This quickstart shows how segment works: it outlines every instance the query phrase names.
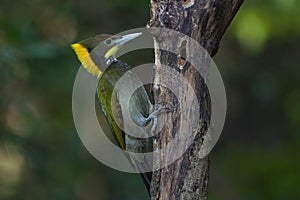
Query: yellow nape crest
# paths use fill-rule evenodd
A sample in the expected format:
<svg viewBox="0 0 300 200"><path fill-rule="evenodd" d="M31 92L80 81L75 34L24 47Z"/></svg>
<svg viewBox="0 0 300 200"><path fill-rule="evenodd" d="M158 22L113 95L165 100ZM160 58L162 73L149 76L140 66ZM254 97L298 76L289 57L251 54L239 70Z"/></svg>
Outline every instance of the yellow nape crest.
<svg viewBox="0 0 300 200"><path fill-rule="evenodd" d="M87 48L82 45L78 43L76 43L71 45L72 48L75 52L79 60L83 66L88 72L94 76L98 77L100 76L102 72L101 71L94 62L90 56L90 55Z"/></svg>

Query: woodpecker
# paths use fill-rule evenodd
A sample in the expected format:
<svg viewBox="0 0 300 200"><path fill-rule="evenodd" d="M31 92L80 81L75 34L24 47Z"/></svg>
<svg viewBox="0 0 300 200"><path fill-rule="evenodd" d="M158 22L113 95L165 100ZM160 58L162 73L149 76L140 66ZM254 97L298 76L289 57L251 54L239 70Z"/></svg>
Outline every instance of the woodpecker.
<svg viewBox="0 0 300 200"><path fill-rule="evenodd" d="M120 126L125 119L122 119L124 108L124 104L121 93L124 94L129 93L132 91L127 91L125 86L121 92L112 93L118 81L125 73L130 80L129 85L142 85L140 80L134 73L130 72L130 66L126 63L116 58L116 52L127 43L142 35L142 33L131 33L131 34L111 36L113 35L102 34L95 36L71 45L71 46L82 65L89 73L98 78L97 92L96 97L99 109L95 112L100 112L102 111L105 116L114 138L121 149L137 153L150 152L152 151L152 141L151 137L147 138L137 138L125 133ZM142 86L137 89L132 95L129 106L130 114L131 118L137 125L145 127L149 125L152 121L150 132L154 131L156 126L158 114L167 109L161 107L155 110L154 110L148 94L145 88ZM128 158L133 166L139 170L152 169L148 166L153 164L140 161L138 161L133 158ZM142 173L143 180L149 192L152 174L149 172L147 173ZM114 110L118 114L112 114Z"/></svg>

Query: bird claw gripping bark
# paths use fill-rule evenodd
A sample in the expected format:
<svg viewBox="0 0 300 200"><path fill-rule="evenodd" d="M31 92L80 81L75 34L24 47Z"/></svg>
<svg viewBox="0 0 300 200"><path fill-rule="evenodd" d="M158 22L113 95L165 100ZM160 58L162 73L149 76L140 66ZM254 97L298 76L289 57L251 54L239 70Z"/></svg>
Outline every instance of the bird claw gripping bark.
<svg viewBox="0 0 300 200"><path fill-rule="evenodd" d="M163 106L159 104L158 105L146 119L149 123L152 119L153 123L151 129L151 136L156 137L156 131L158 124L158 119L159 115L167 113L171 111L171 109L165 106Z"/></svg>

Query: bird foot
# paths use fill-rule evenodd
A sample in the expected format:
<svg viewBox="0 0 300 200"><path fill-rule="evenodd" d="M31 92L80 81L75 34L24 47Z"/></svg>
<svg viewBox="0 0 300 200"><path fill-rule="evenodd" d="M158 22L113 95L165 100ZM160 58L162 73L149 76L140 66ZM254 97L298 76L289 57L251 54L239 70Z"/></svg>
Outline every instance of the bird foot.
<svg viewBox="0 0 300 200"><path fill-rule="evenodd" d="M155 137L156 135L156 131L158 124L158 116L162 114L167 113L171 111L171 109L165 106L163 106L159 104L158 104L156 108L154 110L146 119L148 121L153 121L153 123L151 129L151 136Z"/></svg>

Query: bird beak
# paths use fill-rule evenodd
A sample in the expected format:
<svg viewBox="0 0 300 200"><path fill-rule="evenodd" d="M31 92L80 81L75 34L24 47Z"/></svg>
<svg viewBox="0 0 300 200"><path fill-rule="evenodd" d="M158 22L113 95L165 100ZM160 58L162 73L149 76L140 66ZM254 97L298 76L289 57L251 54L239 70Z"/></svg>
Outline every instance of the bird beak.
<svg viewBox="0 0 300 200"><path fill-rule="evenodd" d="M140 32L138 33L133 33L125 35L118 39L116 41L117 46L121 46L130 41L142 35L142 33Z"/></svg>
<svg viewBox="0 0 300 200"><path fill-rule="evenodd" d="M142 35L142 34L140 31L139 33L135 33L129 34L122 36L115 40L115 45L105 53L104 58L107 59L112 56L113 57L115 57L116 52L118 51L121 46L130 41Z"/></svg>

